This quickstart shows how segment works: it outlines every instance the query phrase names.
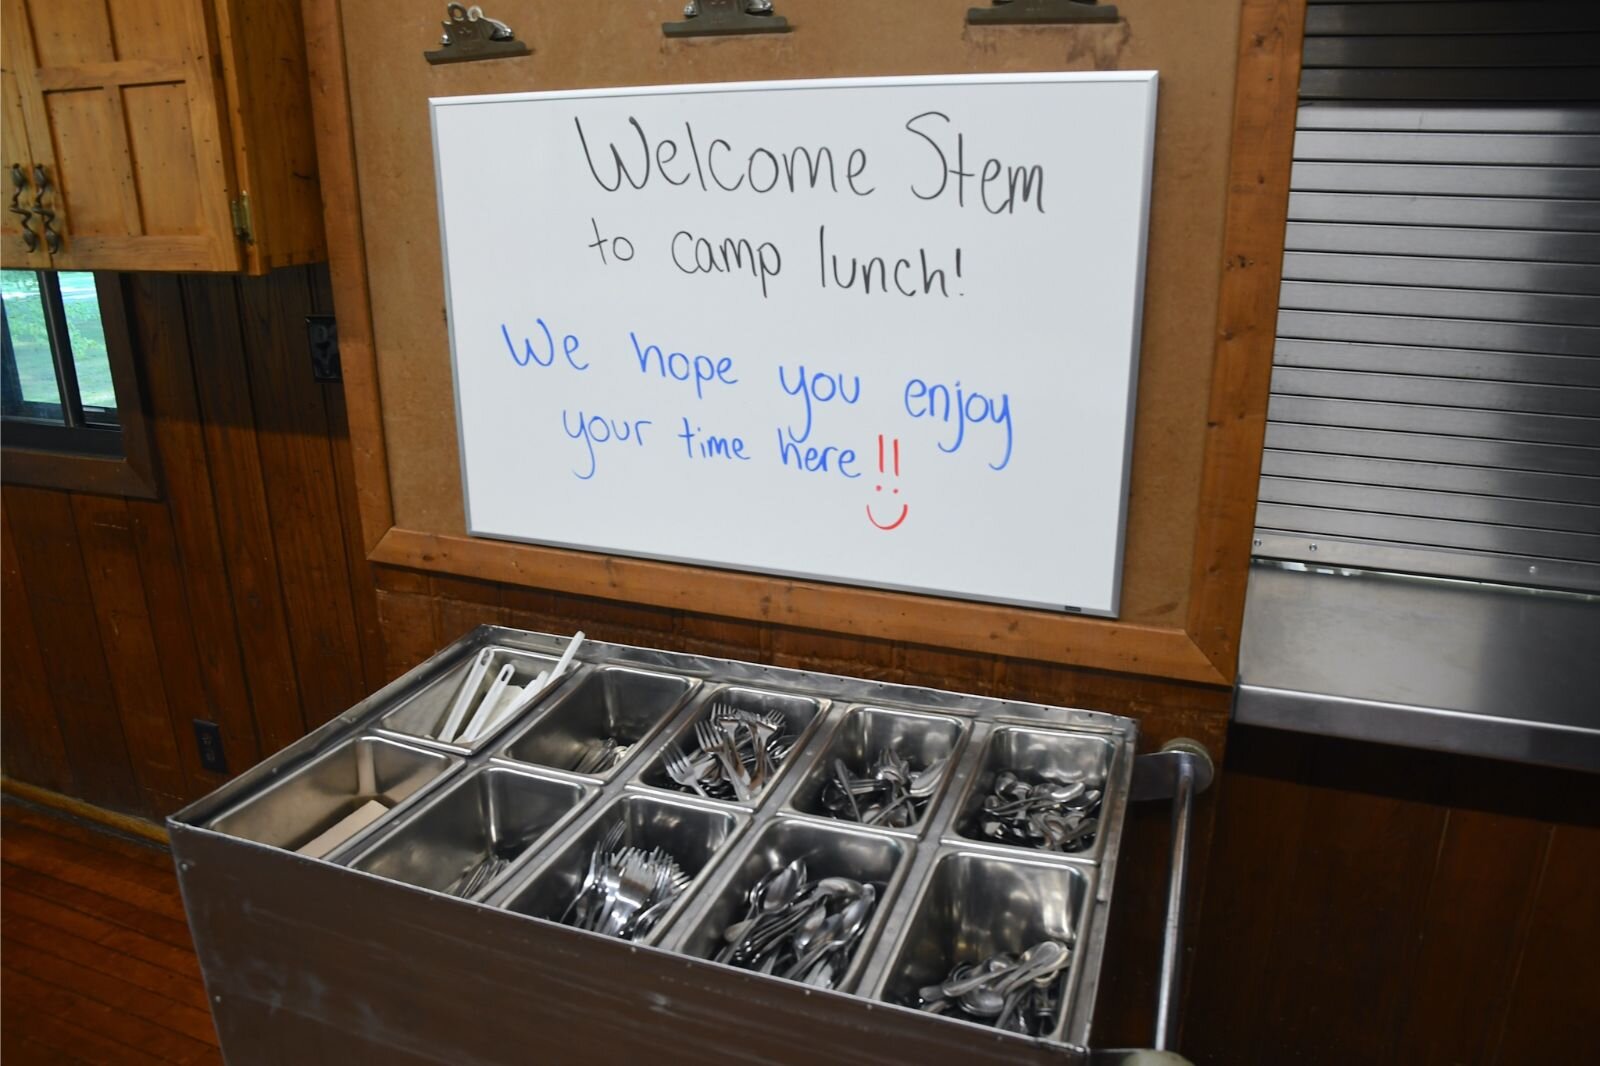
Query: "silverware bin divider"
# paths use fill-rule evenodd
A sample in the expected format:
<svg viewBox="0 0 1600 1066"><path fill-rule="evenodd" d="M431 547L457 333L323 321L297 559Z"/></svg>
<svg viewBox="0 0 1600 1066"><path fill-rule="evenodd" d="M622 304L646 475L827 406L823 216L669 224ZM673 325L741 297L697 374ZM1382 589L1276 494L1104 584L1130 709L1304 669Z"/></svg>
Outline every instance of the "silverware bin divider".
<svg viewBox="0 0 1600 1066"><path fill-rule="evenodd" d="M943 844L932 849L926 875L914 893L907 893L901 912L907 918L896 939L884 943L870 994L881 1001L912 1005L918 988L943 981L957 962L980 960L1001 952L1017 955L1043 940L1052 939L1076 945L1094 904L1093 869L1013 855L1002 855ZM1073 995L1084 968L1075 963L1058 977L1059 997L1049 1032L1053 1039L1061 1040L1071 1014Z"/></svg>
<svg viewBox="0 0 1600 1066"><path fill-rule="evenodd" d="M1103 794L1102 811L1108 796L1115 748L1108 739L1099 736L1003 722L991 725L982 745L968 763L964 789L951 801L942 833L946 842L974 848L998 848L1009 854L1097 862L1104 845L1104 834L1097 832L1095 841L1088 847L1076 852L1052 852L986 839L979 834L975 824L998 770L1010 770L1031 784L1040 783L1100 782Z"/></svg>
<svg viewBox="0 0 1600 1066"><path fill-rule="evenodd" d="M489 791L491 782L530 782L572 801L552 822L540 815L521 854L467 902L521 918L557 920L582 881L593 845L613 821L624 820L640 845L672 848L694 879L660 923L632 949L680 952L710 980L732 968L709 962L715 925L742 917L742 898L763 865L807 847L832 849L816 860L816 875L845 874L852 857L868 864L885 891L840 985L854 997L886 1003L960 949L1022 951L1029 936L1063 935L1066 916L1075 924L1076 947L1050 1042L1074 1049L1087 1043L1137 731L1133 721L1097 712L1034 705L595 642L587 643L560 687L465 751L397 731L432 714L420 697L448 706L474 656L484 646L532 662L554 659L566 639L485 625L290 750L311 758L282 768L273 760L171 819L180 836L196 825L287 848L292 834L250 835L249 811L351 745L381 745L442 762L438 776L328 858L414 888L441 890L441 876L424 872L428 858L459 873L487 820L461 817L473 790ZM1098 840L1083 854L1056 854L960 836L963 810L982 799L998 754L1064 748L1082 757L1073 768L1106 772ZM796 744L761 793L745 802L710 800L679 789L662 768L665 747L691 738L694 724L721 702L783 712ZM920 820L905 828L865 826L832 817L815 803L834 756L869 759L873 742L904 741L913 763L948 755L949 763ZM558 763L600 712L638 734L626 759L602 773L581 774L524 760L543 757ZM617 705L611 677L650 680L649 692L679 691L645 711ZM952 905L952 886L969 886L984 901L971 922ZM472 839L460 850L435 838L451 828ZM917 1014L930 1025L975 1023ZM991 1030L986 1039L1034 1041ZM942 935L944 947L915 940Z"/></svg>

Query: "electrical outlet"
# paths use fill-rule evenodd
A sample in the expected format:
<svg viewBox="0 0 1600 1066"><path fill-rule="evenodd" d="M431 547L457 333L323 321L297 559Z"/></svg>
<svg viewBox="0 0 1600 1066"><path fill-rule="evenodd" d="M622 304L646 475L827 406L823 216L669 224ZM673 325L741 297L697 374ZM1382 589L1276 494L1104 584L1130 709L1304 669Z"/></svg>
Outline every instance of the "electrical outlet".
<svg viewBox="0 0 1600 1066"><path fill-rule="evenodd" d="M199 719L193 719L193 726L201 764L205 769L221 774L228 774L228 769L219 727L215 722Z"/></svg>
<svg viewBox="0 0 1600 1066"><path fill-rule="evenodd" d="M314 381L325 383L337 383L342 381L342 372L335 316L328 314L306 315L307 337Z"/></svg>

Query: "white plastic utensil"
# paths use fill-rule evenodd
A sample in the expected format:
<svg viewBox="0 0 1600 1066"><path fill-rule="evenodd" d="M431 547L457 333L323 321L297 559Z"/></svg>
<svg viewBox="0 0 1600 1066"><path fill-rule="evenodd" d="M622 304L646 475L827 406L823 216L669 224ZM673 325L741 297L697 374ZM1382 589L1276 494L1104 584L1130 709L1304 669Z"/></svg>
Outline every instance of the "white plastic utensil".
<svg viewBox="0 0 1600 1066"><path fill-rule="evenodd" d="M436 735L436 739L447 742L453 740L469 708L492 658L493 650L489 648L483 648L475 659L443 725Z"/></svg>
<svg viewBox="0 0 1600 1066"><path fill-rule="evenodd" d="M480 735L490 733L502 722L514 716L529 700L532 695L536 693L536 682L530 682L528 686L508 685L495 708L491 711L489 716L480 730Z"/></svg>
<svg viewBox="0 0 1600 1066"><path fill-rule="evenodd" d="M542 672L525 687L510 686L502 700L501 705L494 713L491 719L484 727L484 731L493 730L500 722L512 717L534 701L546 686L549 676L549 672Z"/></svg>
<svg viewBox="0 0 1600 1066"><path fill-rule="evenodd" d="M466 727L457 738L457 743L469 743L476 739L485 729L489 722L515 672L513 665L507 662L501 669Z"/></svg>
<svg viewBox="0 0 1600 1066"><path fill-rule="evenodd" d="M577 631L555 667L551 672L549 681L553 682L558 679L565 673L573 659L578 648L584 642L585 634L581 631Z"/></svg>

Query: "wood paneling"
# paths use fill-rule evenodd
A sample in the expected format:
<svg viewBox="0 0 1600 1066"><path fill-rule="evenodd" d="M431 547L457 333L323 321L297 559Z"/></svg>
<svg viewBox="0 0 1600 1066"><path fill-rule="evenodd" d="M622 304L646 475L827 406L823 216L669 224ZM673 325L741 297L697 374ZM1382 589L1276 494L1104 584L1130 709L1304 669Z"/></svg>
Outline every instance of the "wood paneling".
<svg viewBox="0 0 1600 1066"><path fill-rule="evenodd" d="M383 675L376 603L365 560L347 550L358 534L338 493L351 479L339 388L312 381L303 317L326 298L327 274L320 268L293 268L260 278L129 275L126 281L136 363L144 384L164 496L154 501L8 485L4 491L5 564L5 772L21 780L67 791L114 810L159 817L213 789L223 778L200 768L191 722L201 718L218 722L231 771L243 770L361 698Z"/></svg>
<svg viewBox="0 0 1600 1066"><path fill-rule="evenodd" d="M1590 1061L1598 1047L1588 1017L1600 976L1600 794L1591 775L1236 726L1218 787L1219 807L1201 920L1194 936L1195 963L1183 1048L1197 1063L1458 1064Z"/></svg>

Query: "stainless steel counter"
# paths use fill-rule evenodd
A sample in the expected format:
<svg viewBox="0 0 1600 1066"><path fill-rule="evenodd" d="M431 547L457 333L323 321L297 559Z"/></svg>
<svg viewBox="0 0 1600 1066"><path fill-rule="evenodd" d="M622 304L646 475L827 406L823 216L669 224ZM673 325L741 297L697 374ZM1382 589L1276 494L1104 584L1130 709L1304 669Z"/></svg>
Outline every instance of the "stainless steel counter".
<svg viewBox="0 0 1600 1066"><path fill-rule="evenodd" d="M1235 720L1249 724L1587 770L1600 770L1600 597L1258 560L1252 566L1241 645Z"/></svg>

